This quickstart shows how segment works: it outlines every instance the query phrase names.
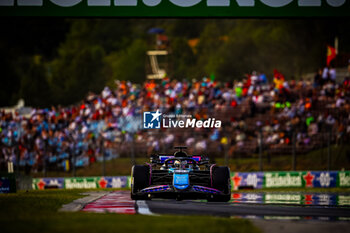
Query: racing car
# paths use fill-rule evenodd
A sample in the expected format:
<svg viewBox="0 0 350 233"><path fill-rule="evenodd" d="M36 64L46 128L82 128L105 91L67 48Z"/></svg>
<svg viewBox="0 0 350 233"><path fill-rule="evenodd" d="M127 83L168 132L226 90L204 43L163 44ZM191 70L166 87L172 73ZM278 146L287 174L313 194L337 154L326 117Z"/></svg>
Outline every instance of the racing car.
<svg viewBox="0 0 350 233"><path fill-rule="evenodd" d="M167 198L179 200L188 199L206 199L209 201L222 202L226 202L230 200L231 194L230 171L228 167L218 166L209 163L209 158L203 155L189 155L183 150L187 147L174 147L177 151L173 154L163 154L151 155L150 162L143 165L133 165L131 173L131 198L134 200L145 200L155 198Z"/></svg>

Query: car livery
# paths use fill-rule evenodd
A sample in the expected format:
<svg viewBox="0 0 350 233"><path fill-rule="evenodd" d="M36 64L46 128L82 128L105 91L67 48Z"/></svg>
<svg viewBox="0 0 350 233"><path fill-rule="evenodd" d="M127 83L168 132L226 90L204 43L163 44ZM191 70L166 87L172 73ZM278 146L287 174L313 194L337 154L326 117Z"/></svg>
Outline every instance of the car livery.
<svg viewBox="0 0 350 233"><path fill-rule="evenodd" d="M132 167L131 182L131 198L135 200L143 200L155 198L171 198L179 200L186 199L206 199L210 201L226 202L230 200L231 193L230 178L230 172L228 167L217 166L209 163L208 157L201 155L196 155L188 156L183 150L187 147L174 147L180 150L171 155L162 154L151 156L150 162L143 165L135 165Z"/></svg>

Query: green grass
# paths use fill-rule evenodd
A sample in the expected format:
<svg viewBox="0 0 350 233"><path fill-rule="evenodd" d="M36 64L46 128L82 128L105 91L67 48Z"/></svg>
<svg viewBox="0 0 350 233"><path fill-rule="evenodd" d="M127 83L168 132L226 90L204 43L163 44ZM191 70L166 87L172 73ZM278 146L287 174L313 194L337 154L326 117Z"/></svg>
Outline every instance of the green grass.
<svg viewBox="0 0 350 233"><path fill-rule="evenodd" d="M310 153L303 155L297 155L297 163L296 170L302 171L307 170L327 170L327 148L311 151ZM343 145L337 146L333 145L331 148L332 159L331 160L331 170L350 170L350 158L347 154L350 150L350 145ZM288 171L292 170L292 155L271 155L269 162L266 155L263 159L263 171ZM229 158L229 166L231 171L247 172L252 171L259 171L259 162L258 155L254 154L248 158ZM130 158L118 158L106 162L105 173L108 176L123 175L130 175L132 164ZM102 176L102 163L95 163L88 167L77 169L76 174L78 176ZM69 177L73 176L72 173L51 171L46 175L49 177ZM143 164L149 161L148 157L136 158L136 164ZM219 165L225 165L225 161L223 157L221 158L216 158L215 163ZM35 177L43 177L43 173L31 173Z"/></svg>
<svg viewBox="0 0 350 233"><path fill-rule="evenodd" d="M130 158L118 158L110 161L106 161L105 173L106 171L106 176L127 175L131 175L131 170L132 164ZM95 163L90 166L79 169L76 170L76 176L101 176L102 174L102 163L98 162L96 163ZM49 171L47 174L48 177L72 177L74 173L70 172L63 172ZM136 161L137 164L144 164L145 162L149 162L149 158L137 158ZM31 175L34 177L43 177L43 173L32 173Z"/></svg>
<svg viewBox="0 0 350 233"><path fill-rule="evenodd" d="M110 232L116 233L117 232L164 232L169 233L182 231L182 233L191 232L195 232L206 233L204 232L257 233L261 231L251 224L249 220L241 219L234 219L205 216L171 216L167 215L163 216L125 215L117 214L101 214L80 212L72 213L64 213L56 211L63 205L81 197L80 193L85 192L90 190L45 190L43 191L37 191L19 192L15 194L0 194L0 220L1 232L9 233L13 232L40 233L46 232L85 233L101 232L105 233Z"/></svg>
<svg viewBox="0 0 350 233"><path fill-rule="evenodd" d="M315 150L303 155L297 155L296 168L297 171L314 170L327 170L327 148L322 148L324 149ZM350 158L348 153L350 152L350 145L331 145L331 170L350 170ZM270 155L270 161L268 160L267 155L264 155L263 160L263 171L292 171L292 154L289 155ZM259 159L257 153L250 158L233 158L229 159L229 166L232 171L246 172L253 171L259 171ZM219 157L216 161L219 165L224 165L224 159Z"/></svg>

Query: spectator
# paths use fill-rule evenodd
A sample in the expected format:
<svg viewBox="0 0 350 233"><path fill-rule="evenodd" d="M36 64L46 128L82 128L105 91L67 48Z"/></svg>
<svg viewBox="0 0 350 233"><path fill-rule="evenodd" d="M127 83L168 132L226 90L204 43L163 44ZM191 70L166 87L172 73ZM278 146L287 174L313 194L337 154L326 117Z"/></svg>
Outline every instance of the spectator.
<svg viewBox="0 0 350 233"><path fill-rule="evenodd" d="M267 77L256 72L240 81L222 83L206 78L199 80L183 81L164 79L159 83L147 81L140 85L124 81L115 81L115 88L105 87L100 94L89 93L79 104L68 107L55 106L48 109L34 109L28 118L16 114L0 112L0 167L3 171L8 161L19 162L20 166L30 168L34 171L41 171L46 166L68 171L67 163L71 165L87 166L100 160L103 150L107 160L116 157L120 153L127 151L135 144L135 148L146 147L145 153L171 149L175 145L184 144L197 150L205 151L224 143L230 143L230 154L247 145L256 145L253 138L257 129L256 121L265 122L261 125L265 143L274 148L290 144L290 135L292 130L298 131L298 142L300 146L311 145L319 133L328 132L329 128L324 127L325 123L343 138L349 137L350 128L348 127L350 120L349 110L350 84L347 78L339 85L334 82L328 82L328 78L335 80L333 70L326 67L315 75L314 86L303 79L297 83L295 80L287 81L282 73L274 70L274 82L269 85ZM160 131L158 136L142 129L142 112L158 109L164 113L189 114L198 119L206 119L211 116L223 121L223 126L220 130L214 129L197 129L189 134L172 130ZM333 114L334 109L345 114L342 120L337 114ZM232 135L227 138L222 135ZM199 137L204 134L208 137Z"/></svg>

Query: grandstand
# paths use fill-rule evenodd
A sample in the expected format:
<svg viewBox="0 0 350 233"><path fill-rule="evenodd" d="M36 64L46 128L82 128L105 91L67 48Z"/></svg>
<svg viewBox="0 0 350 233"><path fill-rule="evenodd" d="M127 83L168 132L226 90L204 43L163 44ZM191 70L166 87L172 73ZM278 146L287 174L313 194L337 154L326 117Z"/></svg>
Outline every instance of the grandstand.
<svg viewBox="0 0 350 233"><path fill-rule="evenodd" d="M0 111L0 169L5 171L8 162L15 164L16 169L20 168L27 173L47 171L70 171L76 168L88 166L96 162L121 157L144 157L152 153L168 151L175 145L187 145L190 149L190 153L205 153L215 157L226 155L231 158L248 158L262 153L266 156L274 156L290 154L302 154L334 144L342 144L350 139L350 102L350 85L349 77L338 83L327 80L321 83L298 80L286 81L280 73L276 72L271 83L261 74L254 72L244 80L224 83L206 78L196 81L178 81L165 78L158 83L153 80L146 81L141 85L117 80L115 89L105 88L100 95L90 93L80 104L68 107L53 107L49 109L34 109L28 116ZM213 117L222 121L222 129L162 129L146 130L142 129L142 112L159 109L163 113L187 113L198 119Z"/></svg>

